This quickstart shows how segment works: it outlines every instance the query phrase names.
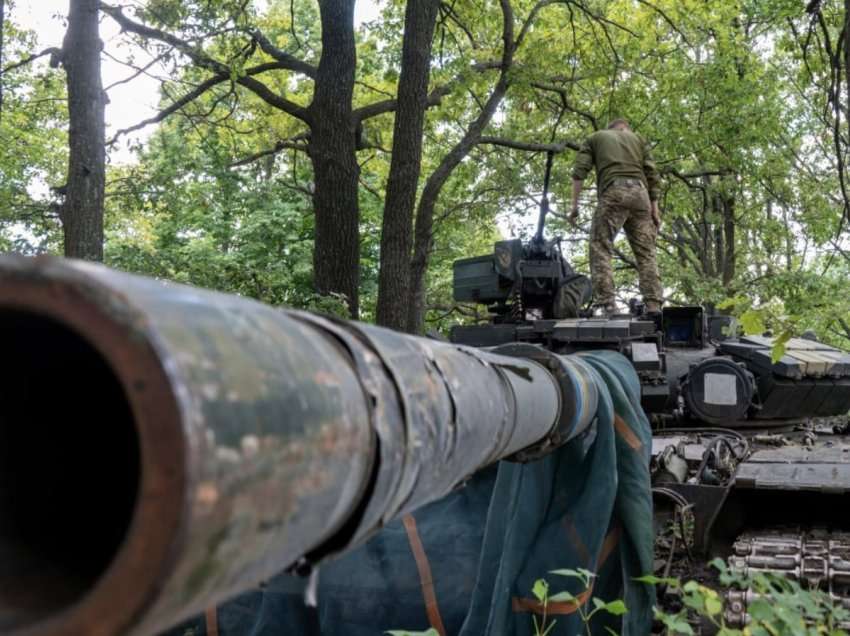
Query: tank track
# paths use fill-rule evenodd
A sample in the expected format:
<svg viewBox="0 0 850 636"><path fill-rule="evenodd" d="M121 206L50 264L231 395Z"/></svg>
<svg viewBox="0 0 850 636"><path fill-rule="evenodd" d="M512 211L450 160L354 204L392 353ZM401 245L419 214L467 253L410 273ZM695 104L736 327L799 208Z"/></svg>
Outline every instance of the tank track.
<svg viewBox="0 0 850 636"><path fill-rule="evenodd" d="M838 532L825 529L777 529L754 532L748 532L738 537L733 545L733 554L727 561L733 571L745 576L768 573L785 576L810 589L820 589L829 594L835 604L839 604L850 610L850 532ZM726 598L725 621L731 627L744 627L749 621L748 606L759 594L752 589L740 590L728 589L725 593ZM850 628L850 622L839 626L845 629Z"/></svg>

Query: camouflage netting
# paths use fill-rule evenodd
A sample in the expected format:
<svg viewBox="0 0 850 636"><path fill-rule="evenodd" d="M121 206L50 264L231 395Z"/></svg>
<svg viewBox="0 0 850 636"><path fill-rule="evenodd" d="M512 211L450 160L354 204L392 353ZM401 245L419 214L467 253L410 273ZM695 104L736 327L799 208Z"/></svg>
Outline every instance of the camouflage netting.
<svg viewBox="0 0 850 636"><path fill-rule="evenodd" d="M425 631L430 627L447 636L524 635L533 633L532 614L542 615L543 607L531 593L536 579L548 580L551 595L568 590L576 599L549 603L546 615L556 621L551 636L582 634L582 616L594 608L593 598L607 602L623 600L628 610L622 617L598 611L591 622L592 633L606 633L605 626L624 636L641 636L649 632L655 590L633 579L652 571L652 508L648 467L651 447L650 427L640 406L638 378L626 358L610 351L581 354L594 369L600 392L597 420L586 432L546 458L524 465L502 462L471 478L466 487L390 525L361 548L319 569L318 608L310 609L303 604L305 580L284 575L170 632L179 635L262 636L279 634L374 636L389 630ZM552 575L551 570L583 568L597 574L587 590L579 579Z"/></svg>

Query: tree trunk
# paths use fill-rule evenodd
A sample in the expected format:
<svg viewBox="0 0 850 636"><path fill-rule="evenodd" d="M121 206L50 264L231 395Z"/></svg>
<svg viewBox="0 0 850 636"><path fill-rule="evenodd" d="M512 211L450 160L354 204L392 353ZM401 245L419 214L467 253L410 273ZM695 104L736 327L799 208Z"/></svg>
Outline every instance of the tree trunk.
<svg viewBox="0 0 850 636"><path fill-rule="evenodd" d="M715 252L714 264L714 271L719 274L725 271L725 255L723 225L718 221L713 228L714 254ZM714 217L718 219L725 219L724 196L718 192L713 195L713 207Z"/></svg>
<svg viewBox="0 0 850 636"><path fill-rule="evenodd" d="M105 173L105 144L104 115L105 101L101 78L100 60L101 44L98 28L98 0L71 0L68 18L68 26L63 45L63 64L66 71L69 115L69 155L67 188L61 214L64 232L64 252L66 256L97 261L103 261L103 216Z"/></svg>
<svg viewBox="0 0 850 636"><path fill-rule="evenodd" d="M340 293L346 296L352 317L356 318L359 312L359 168L356 157L356 140L352 106L356 59L353 17L355 0L321 0L322 51L315 83L314 97L310 106L311 136L309 151L313 167L315 184L313 199L315 218L314 281L319 293Z"/></svg>
<svg viewBox="0 0 850 636"><path fill-rule="evenodd" d="M426 182L418 205L414 235L414 249L410 267L410 273L407 332L421 334L424 330L424 320L426 307L425 296L425 277L429 265L433 242L433 216L440 192L452 173L475 145L491 119L507 90L507 82L500 81L481 113L458 144L447 154Z"/></svg>
<svg viewBox="0 0 850 636"><path fill-rule="evenodd" d="M401 68L395 117L391 164L388 178L382 224L379 281L377 308L377 324L403 331L407 325L407 304L409 285L414 206L420 173L424 123L427 104L432 42L440 0L410 0L406 7Z"/></svg>
<svg viewBox="0 0 850 636"><path fill-rule="evenodd" d="M847 102L847 107L850 108L850 0L844 0L844 22L843 26L844 40L843 45L845 91ZM847 117L848 128L850 128L850 117ZM836 101L840 101L840 97L836 94ZM842 43L839 40L839 45Z"/></svg>
<svg viewBox="0 0 850 636"><path fill-rule="evenodd" d="M476 120L472 123L464 136L444 158L426 182L417 210L414 237L414 247L409 284L408 301L407 332L420 333L424 332L425 305L425 277L429 264L433 241L433 217L436 204L442 188L454 170L477 143L505 95L510 85L509 74L512 65L515 46L512 9L508 0L501 0L500 4L503 18L503 47L500 76L494 88Z"/></svg>
<svg viewBox="0 0 850 636"><path fill-rule="evenodd" d="M724 197L723 214L725 246L723 277L723 284L725 289L729 289L736 274L736 232L735 209L735 200L734 196Z"/></svg>
<svg viewBox="0 0 850 636"><path fill-rule="evenodd" d="M5 14L5 0L0 0L0 69L4 69L4 64L3 62L4 58L3 54L4 50L4 36ZM2 118L3 106L3 99L4 95L3 90L3 82L4 78L0 74L0 119Z"/></svg>

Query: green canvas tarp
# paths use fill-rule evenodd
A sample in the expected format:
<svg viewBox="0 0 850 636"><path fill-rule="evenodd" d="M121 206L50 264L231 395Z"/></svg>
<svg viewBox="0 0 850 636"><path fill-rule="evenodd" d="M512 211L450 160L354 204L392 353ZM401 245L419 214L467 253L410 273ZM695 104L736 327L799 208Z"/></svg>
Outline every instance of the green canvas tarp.
<svg viewBox="0 0 850 636"><path fill-rule="evenodd" d="M445 498L392 523L363 546L319 569L315 608L304 606L305 580L285 574L173 630L172 634L226 636L306 635L373 636L389 630L423 631L432 628L445 636L533 635L532 616L542 617L544 607L531 593L536 579L546 579L552 595L567 591L575 598L550 602L546 608L547 622L556 621L550 636L572 636L585 633L584 618L596 605L594 598L606 603L622 599L628 611L623 615L597 611L590 624L591 632L641 636L649 633L655 589L634 579L652 571L653 530L649 466L651 439L649 424L640 406L640 387L633 367L623 356L606 350L578 354L592 367L600 396L596 421L582 435L543 459L525 464L502 462L472 477L465 487ZM595 574L587 587L579 578L554 575L550 571L581 568Z"/></svg>

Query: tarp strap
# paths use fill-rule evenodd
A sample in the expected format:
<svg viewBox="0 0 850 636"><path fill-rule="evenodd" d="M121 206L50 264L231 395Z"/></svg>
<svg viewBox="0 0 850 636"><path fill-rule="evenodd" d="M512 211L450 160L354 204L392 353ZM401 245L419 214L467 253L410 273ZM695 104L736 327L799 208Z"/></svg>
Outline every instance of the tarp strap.
<svg viewBox="0 0 850 636"><path fill-rule="evenodd" d="M545 608L537 599L518 597L512 597L512 610L517 613L532 612L539 615L568 615L574 613L590 599L593 591L593 582L591 582L587 589L583 592L576 596L574 600L569 601L549 602ZM618 544L622 530L617 526L608 533L602 545L597 563L597 570L601 568Z"/></svg>
<svg viewBox="0 0 850 636"><path fill-rule="evenodd" d="M591 565L591 555L571 516L567 515L564 519L564 524L572 544L578 555L579 561Z"/></svg>
<svg viewBox="0 0 850 636"><path fill-rule="evenodd" d="M636 451L641 449L642 445L641 441L622 417L616 414L614 415L614 423L616 431L631 448Z"/></svg>
<svg viewBox="0 0 850 636"><path fill-rule="evenodd" d="M544 611L544 605L535 599L516 597L512 597L512 608L515 613L519 613L532 612L539 615L568 615L573 613L586 604L592 593L593 586L591 583L590 587L570 601L561 601L548 603Z"/></svg>
<svg viewBox="0 0 850 636"><path fill-rule="evenodd" d="M446 631L442 621L436 596L431 568L420 537L414 517L410 513L403 516L403 523L417 567L427 614L430 626L441 636L446 636Z"/></svg>
<svg viewBox="0 0 850 636"><path fill-rule="evenodd" d="M205 614L206 632L207 636L219 636L218 619L217 612L217 608L215 605L206 609Z"/></svg>

